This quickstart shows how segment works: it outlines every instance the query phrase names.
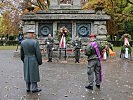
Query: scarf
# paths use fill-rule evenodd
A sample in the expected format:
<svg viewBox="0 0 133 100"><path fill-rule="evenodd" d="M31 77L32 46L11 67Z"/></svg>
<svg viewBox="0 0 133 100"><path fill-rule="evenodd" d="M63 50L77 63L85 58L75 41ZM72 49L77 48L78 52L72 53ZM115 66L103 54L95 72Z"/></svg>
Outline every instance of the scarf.
<svg viewBox="0 0 133 100"><path fill-rule="evenodd" d="M59 48L66 48L66 39L64 35L65 34L63 34L59 44Z"/></svg>
<svg viewBox="0 0 133 100"><path fill-rule="evenodd" d="M90 43L94 48L98 57L99 63L100 61L101 56L100 51L96 42L90 42ZM100 81L102 81L102 73L101 66L101 62L100 64Z"/></svg>

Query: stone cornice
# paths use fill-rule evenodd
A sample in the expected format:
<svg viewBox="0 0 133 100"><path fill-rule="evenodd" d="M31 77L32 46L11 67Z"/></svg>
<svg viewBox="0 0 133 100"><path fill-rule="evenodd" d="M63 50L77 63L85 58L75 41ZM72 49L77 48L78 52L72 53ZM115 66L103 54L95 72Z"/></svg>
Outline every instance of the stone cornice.
<svg viewBox="0 0 133 100"><path fill-rule="evenodd" d="M55 9L57 10L53 9L52 11L52 9L47 11L43 11L41 10L36 13L39 14L95 14L95 10L80 10L82 9L78 10L76 9L70 10L66 9L68 10Z"/></svg>
<svg viewBox="0 0 133 100"><path fill-rule="evenodd" d="M52 13L54 14L50 13L52 14L33 14L35 15L31 14L33 15L27 14L22 17L23 22L25 20L58 20L56 19L61 20L66 19L66 20L70 19L69 20L73 19L72 20L76 19L74 20L78 19L81 20L79 19L84 20L82 19L87 20L109 20L110 18L111 17L105 14L104 15L102 14L99 15L95 14L78 14L80 13L76 14L56 14Z"/></svg>

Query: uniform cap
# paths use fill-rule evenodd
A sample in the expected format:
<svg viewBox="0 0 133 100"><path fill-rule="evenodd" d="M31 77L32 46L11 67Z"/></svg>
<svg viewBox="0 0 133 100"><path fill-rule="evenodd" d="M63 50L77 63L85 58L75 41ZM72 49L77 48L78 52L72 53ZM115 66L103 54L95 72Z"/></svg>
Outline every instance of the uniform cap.
<svg viewBox="0 0 133 100"><path fill-rule="evenodd" d="M96 38L96 35L95 34L91 34L90 33L89 38L94 37Z"/></svg>
<svg viewBox="0 0 133 100"><path fill-rule="evenodd" d="M29 33L33 33L36 32L32 29L30 29L26 32Z"/></svg>

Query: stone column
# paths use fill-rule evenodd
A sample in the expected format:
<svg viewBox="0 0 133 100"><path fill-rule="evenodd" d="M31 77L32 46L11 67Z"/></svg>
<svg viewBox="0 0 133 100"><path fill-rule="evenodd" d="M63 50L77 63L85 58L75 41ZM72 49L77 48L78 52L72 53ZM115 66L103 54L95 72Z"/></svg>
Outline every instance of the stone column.
<svg viewBox="0 0 133 100"><path fill-rule="evenodd" d="M76 35L76 22L74 20L72 23L72 39L73 41Z"/></svg>
<svg viewBox="0 0 133 100"><path fill-rule="evenodd" d="M102 41L106 41L107 30L106 27L106 21L94 21L94 32L97 36L97 40Z"/></svg>
<svg viewBox="0 0 133 100"><path fill-rule="evenodd" d="M53 37L57 36L56 35L56 31L58 30L57 27L57 21L56 21L54 22L53 23Z"/></svg>
<svg viewBox="0 0 133 100"><path fill-rule="evenodd" d="M35 25L35 31L38 38L38 22L36 22Z"/></svg>
<svg viewBox="0 0 133 100"><path fill-rule="evenodd" d="M98 21L94 21L94 22L93 26L94 24L92 32L93 33L97 35L98 34L97 29L98 31L98 26L99 22Z"/></svg>
<svg viewBox="0 0 133 100"><path fill-rule="evenodd" d="M35 30L35 31L37 34L35 26L35 21L25 21L24 24L23 29L23 33L25 33L29 30L31 30L29 29Z"/></svg>

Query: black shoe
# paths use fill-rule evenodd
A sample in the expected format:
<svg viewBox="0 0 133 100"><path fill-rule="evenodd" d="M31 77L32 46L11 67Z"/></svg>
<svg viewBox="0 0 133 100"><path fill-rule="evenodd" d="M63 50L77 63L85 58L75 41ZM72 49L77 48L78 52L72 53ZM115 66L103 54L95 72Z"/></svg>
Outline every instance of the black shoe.
<svg viewBox="0 0 133 100"><path fill-rule="evenodd" d="M49 60L46 62L51 62Z"/></svg>
<svg viewBox="0 0 133 100"><path fill-rule="evenodd" d="M93 86L88 86L90 85L84 87L87 89L92 90L93 90Z"/></svg>
<svg viewBox="0 0 133 100"><path fill-rule="evenodd" d="M28 92L30 92L30 90L25 90Z"/></svg>
<svg viewBox="0 0 133 100"><path fill-rule="evenodd" d="M96 85L97 88L100 89L100 85Z"/></svg>
<svg viewBox="0 0 133 100"><path fill-rule="evenodd" d="M34 93L42 91L41 89L38 89L33 91L31 92Z"/></svg>

